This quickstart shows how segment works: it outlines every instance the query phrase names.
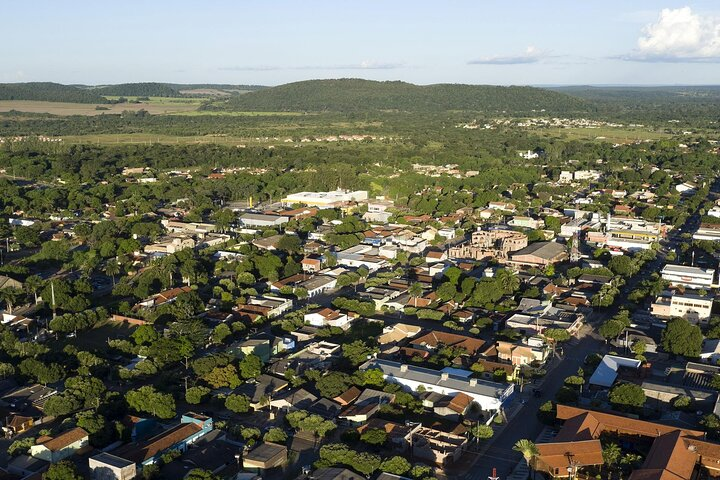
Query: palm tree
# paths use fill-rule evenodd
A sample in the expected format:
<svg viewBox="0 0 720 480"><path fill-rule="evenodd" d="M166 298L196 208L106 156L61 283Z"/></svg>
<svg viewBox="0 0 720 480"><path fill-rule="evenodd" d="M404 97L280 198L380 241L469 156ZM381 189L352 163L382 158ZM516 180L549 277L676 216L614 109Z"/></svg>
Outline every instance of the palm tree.
<svg viewBox="0 0 720 480"><path fill-rule="evenodd" d="M411 284L408 290L409 295L414 299L414 307L417 308L417 301L418 297L422 294L423 290L422 286L420 283L416 282L412 284Z"/></svg>
<svg viewBox="0 0 720 480"><path fill-rule="evenodd" d="M28 294L33 294L34 298L34 304L37 305L38 301L38 291L44 287L44 281L40 276L36 275L32 275L27 277L23 285L23 287Z"/></svg>
<svg viewBox="0 0 720 480"><path fill-rule="evenodd" d="M112 283L115 287L115 275L120 274L120 267L117 261L111 259L106 262L104 269L104 273L112 278Z"/></svg>
<svg viewBox="0 0 720 480"><path fill-rule="evenodd" d="M539 451L536 445L531 441L527 439L522 439L517 441L513 447L513 450L518 452L522 454L525 460L529 470L528 479L532 479L533 469L532 464L535 458L539 455Z"/></svg>
<svg viewBox="0 0 720 480"><path fill-rule="evenodd" d="M515 271L506 268L502 268L497 273L497 278L505 293L512 293L516 291L520 286L520 281Z"/></svg>
<svg viewBox="0 0 720 480"><path fill-rule="evenodd" d="M23 293L21 290L15 287L9 287L0 289L0 298L6 305L8 313L12 314L13 308L16 303L19 299Z"/></svg>

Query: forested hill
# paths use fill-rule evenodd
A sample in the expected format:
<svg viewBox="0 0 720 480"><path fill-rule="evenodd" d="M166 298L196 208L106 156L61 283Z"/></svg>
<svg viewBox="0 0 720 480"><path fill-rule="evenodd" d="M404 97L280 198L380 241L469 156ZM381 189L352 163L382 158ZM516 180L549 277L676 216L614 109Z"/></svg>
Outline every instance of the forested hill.
<svg viewBox="0 0 720 480"><path fill-rule="evenodd" d="M557 92L532 87L441 84L422 86L397 81L383 82L355 79L339 79L335 80L314 80L292 83L248 93L205 107L233 111L321 111L352 112L389 110L415 112L434 112L454 110L516 113L543 110L555 113L582 112L593 108L588 101Z"/></svg>
<svg viewBox="0 0 720 480"><path fill-rule="evenodd" d="M175 97L180 96L179 91L167 84L152 82L144 83L131 83L93 87L88 90L95 92L101 95L110 96L133 96Z"/></svg>
<svg viewBox="0 0 720 480"><path fill-rule="evenodd" d="M48 82L31 82L27 83L10 83L0 84L0 100L25 100L80 103L105 103L106 101L101 95L96 92L72 86Z"/></svg>

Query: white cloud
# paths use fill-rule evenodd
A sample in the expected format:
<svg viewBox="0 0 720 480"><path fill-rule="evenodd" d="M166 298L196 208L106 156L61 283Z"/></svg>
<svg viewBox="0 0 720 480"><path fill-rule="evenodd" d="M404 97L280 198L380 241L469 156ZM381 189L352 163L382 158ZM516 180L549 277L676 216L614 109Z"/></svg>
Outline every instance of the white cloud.
<svg viewBox="0 0 720 480"><path fill-rule="evenodd" d="M655 22L647 25L642 30L642 35L638 40L638 48L631 53L618 57L625 60L655 62L720 62L720 18L695 14L689 6L676 9L663 9Z"/></svg>
<svg viewBox="0 0 720 480"><path fill-rule="evenodd" d="M468 64L475 65L503 65L528 64L537 63L547 57L546 53L533 46L529 46L523 53L515 55L503 56L499 55L483 57L469 61Z"/></svg>

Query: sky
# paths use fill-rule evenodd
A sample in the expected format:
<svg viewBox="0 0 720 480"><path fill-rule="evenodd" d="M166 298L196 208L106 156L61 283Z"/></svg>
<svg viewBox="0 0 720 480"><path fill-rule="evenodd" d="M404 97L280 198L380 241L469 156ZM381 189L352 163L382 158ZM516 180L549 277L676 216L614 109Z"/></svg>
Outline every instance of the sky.
<svg viewBox="0 0 720 480"><path fill-rule="evenodd" d="M272 85L317 78L362 78L378 80L401 80L419 84L446 83L537 85L568 84L720 84L720 3L716 0L680 1L650 0L362 0L227 0L102 0L26 0L6 2L0 12L3 46L0 50L0 82L52 81L62 83L103 84L150 81L184 83L218 83Z"/></svg>

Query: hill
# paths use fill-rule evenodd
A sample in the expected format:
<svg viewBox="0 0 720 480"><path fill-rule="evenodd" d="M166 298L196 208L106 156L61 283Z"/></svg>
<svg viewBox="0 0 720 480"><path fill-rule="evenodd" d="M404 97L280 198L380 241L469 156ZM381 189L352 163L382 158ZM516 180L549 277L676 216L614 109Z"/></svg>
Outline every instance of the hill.
<svg viewBox="0 0 720 480"><path fill-rule="evenodd" d="M92 91L104 96L115 96L166 97L175 97L180 96L179 91L164 83L147 82L145 83L131 83L112 85L93 87L88 88Z"/></svg>
<svg viewBox="0 0 720 480"><path fill-rule="evenodd" d="M31 82L27 83L8 83L0 84L0 100L23 100L78 103L106 103L107 101L102 96L95 92L77 87L48 82Z"/></svg>
<svg viewBox="0 0 720 480"><path fill-rule="evenodd" d="M384 82L356 79L339 79L335 80L314 80L298 82L260 90L231 98L206 107L232 111L317 111L344 112L375 111L439 112L452 110L471 111L527 113L543 109L558 113L586 111L593 106L588 102L562 93L532 87L441 84L422 86L398 81Z"/></svg>
<svg viewBox="0 0 720 480"><path fill-rule="evenodd" d="M658 105L667 104L691 104L720 103L720 86L583 86L565 86L561 87L551 87L547 90L551 90L594 102L613 102L627 104L654 104Z"/></svg>

